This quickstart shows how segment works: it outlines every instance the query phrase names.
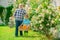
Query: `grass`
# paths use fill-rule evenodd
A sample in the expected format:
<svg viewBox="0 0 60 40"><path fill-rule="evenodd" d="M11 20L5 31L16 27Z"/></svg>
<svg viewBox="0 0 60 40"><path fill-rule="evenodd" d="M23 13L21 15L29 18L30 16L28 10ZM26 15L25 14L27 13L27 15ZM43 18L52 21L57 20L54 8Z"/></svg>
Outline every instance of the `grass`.
<svg viewBox="0 0 60 40"><path fill-rule="evenodd" d="M15 28L10 28L7 26L2 27L4 26L0 26L0 40L48 40L46 36L40 33L40 34L37 32L36 32L29 30L28 36L23 35L25 36L23 36L15 37Z"/></svg>

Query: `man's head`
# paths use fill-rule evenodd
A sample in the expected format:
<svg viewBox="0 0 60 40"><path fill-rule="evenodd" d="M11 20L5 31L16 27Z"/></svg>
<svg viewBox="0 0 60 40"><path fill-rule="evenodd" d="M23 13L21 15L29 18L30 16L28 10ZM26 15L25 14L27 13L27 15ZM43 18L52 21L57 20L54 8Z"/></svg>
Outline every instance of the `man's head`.
<svg viewBox="0 0 60 40"><path fill-rule="evenodd" d="M19 8L24 8L24 5L23 4L19 4Z"/></svg>

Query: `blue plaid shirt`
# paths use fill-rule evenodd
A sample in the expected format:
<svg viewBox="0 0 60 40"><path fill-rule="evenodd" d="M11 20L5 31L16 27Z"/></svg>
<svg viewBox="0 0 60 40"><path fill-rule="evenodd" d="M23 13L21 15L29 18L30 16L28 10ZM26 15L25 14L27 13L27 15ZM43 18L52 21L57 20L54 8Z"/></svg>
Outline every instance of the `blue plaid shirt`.
<svg viewBox="0 0 60 40"><path fill-rule="evenodd" d="M26 15L26 10L22 9L17 9L14 15L16 21L17 20L23 20L25 13Z"/></svg>

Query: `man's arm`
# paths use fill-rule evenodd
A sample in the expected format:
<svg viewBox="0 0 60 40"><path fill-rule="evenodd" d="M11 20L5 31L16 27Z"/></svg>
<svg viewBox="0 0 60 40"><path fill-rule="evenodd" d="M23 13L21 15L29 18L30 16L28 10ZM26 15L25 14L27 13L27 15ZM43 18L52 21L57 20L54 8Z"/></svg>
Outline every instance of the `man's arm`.
<svg viewBox="0 0 60 40"><path fill-rule="evenodd" d="M13 15L13 17L15 17L17 12L17 9L16 9Z"/></svg>
<svg viewBox="0 0 60 40"><path fill-rule="evenodd" d="M16 16L17 10L13 13L12 18L14 18Z"/></svg>

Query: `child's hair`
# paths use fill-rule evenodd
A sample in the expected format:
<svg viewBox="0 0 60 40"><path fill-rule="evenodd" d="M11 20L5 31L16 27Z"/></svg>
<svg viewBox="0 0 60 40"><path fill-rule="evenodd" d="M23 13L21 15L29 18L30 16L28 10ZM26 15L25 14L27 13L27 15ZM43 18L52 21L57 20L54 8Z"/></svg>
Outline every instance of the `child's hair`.
<svg viewBox="0 0 60 40"><path fill-rule="evenodd" d="M24 16L28 18L29 17L27 13L26 15Z"/></svg>
<svg viewBox="0 0 60 40"><path fill-rule="evenodd" d="M28 17L28 14L25 15Z"/></svg>

